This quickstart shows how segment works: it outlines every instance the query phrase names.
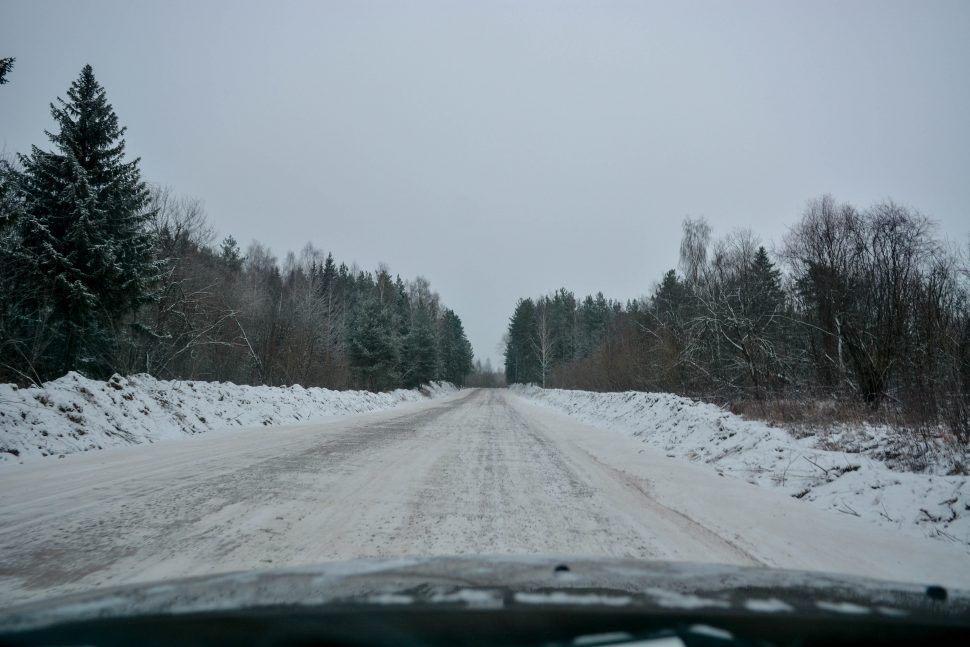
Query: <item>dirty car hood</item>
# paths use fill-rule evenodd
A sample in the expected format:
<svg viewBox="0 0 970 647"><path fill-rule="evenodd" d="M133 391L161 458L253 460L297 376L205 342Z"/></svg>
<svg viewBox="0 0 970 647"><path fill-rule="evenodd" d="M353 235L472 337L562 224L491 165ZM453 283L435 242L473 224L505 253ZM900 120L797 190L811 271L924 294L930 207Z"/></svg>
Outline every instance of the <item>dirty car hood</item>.
<svg viewBox="0 0 970 647"><path fill-rule="evenodd" d="M967 618L970 614L970 592L916 584L893 583L852 576L785 570L705 564L600 559L479 557L475 558L425 558L351 561L296 568L230 573L103 589L25 604L0 611L0 630L23 631L59 623L111 618L227 611L261 608L453 608L494 609L568 607L625 609L643 613L699 612L830 617L861 616Z"/></svg>

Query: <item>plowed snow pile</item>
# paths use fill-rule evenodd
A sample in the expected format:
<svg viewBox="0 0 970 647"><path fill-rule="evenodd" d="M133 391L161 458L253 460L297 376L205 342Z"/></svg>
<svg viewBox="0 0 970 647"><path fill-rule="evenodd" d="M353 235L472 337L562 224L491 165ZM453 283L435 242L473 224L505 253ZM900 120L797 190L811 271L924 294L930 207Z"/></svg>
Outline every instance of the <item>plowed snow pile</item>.
<svg viewBox="0 0 970 647"><path fill-rule="evenodd" d="M672 457L708 463L723 476L740 478L757 485L780 489L792 496L824 508L859 517L918 536L926 536L961 544L970 552L970 478L945 474L954 469L955 462L936 452L923 472L904 471L895 459L900 439L891 430L866 427L827 436L816 435L796 438L783 429L739 417L716 406L667 393L600 393L551 389L515 385L511 391L535 403L561 411L586 423L631 435Z"/></svg>
<svg viewBox="0 0 970 647"><path fill-rule="evenodd" d="M72 372L39 388L21 388L8 384L0 384L0 463L36 456L49 456L180 437L221 428L300 423L324 418L386 409L403 402L443 396L457 390L450 383L435 383L420 390L398 390L386 393L359 391L335 391L321 388L249 386L215 382L158 380L145 374L124 378L116 375L106 382L92 380Z"/></svg>

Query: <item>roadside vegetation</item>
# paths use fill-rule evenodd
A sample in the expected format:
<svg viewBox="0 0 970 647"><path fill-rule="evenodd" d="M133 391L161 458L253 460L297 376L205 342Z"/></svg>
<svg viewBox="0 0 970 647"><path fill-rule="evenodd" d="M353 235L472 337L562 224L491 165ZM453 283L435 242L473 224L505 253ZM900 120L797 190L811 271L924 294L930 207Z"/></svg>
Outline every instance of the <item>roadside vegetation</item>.
<svg viewBox="0 0 970 647"><path fill-rule="evenodd" d="M506 336L505 369L508 382L597 391L639 391L670 392L714 402L751 417L767 419L807 433L833 425L865 423L890 426L915 436L914 452L938 439L964 450L970 445L970 278L967 259L938 236L931 221L913 209L887 200L862 210L827 195L811 201L772 255L753 232L742 230L716 240L704 219L685 219L678 270L667 271L648 296L623 303L600 295L578 298L567 289L517 302Z"/></svg>
<svg viewBox="0 0 970 647"><path fill-rule="evenodd" d="M425 279L404 280L382 265L373 273L339 261L309 244L298 254L288 253L281 263L268 248L255 241L243 250L231 235L217 242L200 202L148 184L141 177L138 158L126 156L124 130L90 66L86 66L63 98L50 106L55 128L47 134L52 146L0 161L0 382L37 385L75 370L93 379L144 372L161 379L186 379L272 385L297 384L341 389L358 388L381 391L444 380L460 385L472 366L472 350L458 315L446 307ZM12 59L3 59L3 75L12 69ZM2 91L16 91L13 83Z"/></svg>

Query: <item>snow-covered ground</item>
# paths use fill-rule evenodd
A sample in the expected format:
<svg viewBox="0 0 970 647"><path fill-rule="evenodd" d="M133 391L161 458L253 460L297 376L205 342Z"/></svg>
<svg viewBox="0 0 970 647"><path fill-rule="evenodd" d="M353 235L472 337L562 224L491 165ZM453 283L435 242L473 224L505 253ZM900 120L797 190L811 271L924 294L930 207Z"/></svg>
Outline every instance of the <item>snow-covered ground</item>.
<svg viewBox="0 0 970 647"><path fill-rule="evenodd" d="M249 386L215 382L158 380L143 374L125 378L116 375L106 382L92 380L72 372L39 388L22 388L9 384L0 384L0 464L37 457L66 455L75 452L176 438L223 428L289 424L386 409L401 403L450 394L457 389L451 384L435 383L418 390L398 390L386 393L359 391L335 391L321 388Z"/></svg>
<svg viewBox="0 0 970 647"><path fill-rule="evenodd" d="M781 491L819 507L854 516L916 536L924 536L959 545L970 552L970 478L945 474L953 468L953 460L936 451L930 454L939 457L922 473L905 472L896 457L903 441L893 430L867 427L841 430L837 435L813 435L797 438L787 431L761 422L745 420L716 406L667 393L622 392L612 393L543 389L533 386L512 386L512 392L535 403L563 412L585 423L628 434L672 457L707 463L720 474Z"/></svg>
<svg viewBox="0 0 970 647"><path fill-rule="evenodd" d="M405 403L393 409L311 423L200 434L175 442L135 445L0 468L0 607L59 594L110 586L241 570L299 567L318 563L376 557L516 555L573 563L574 557L699 562L821 571L970 589L970 555L961 546L881 528L853 516L814 508L779 491L720 476L709 465L671 458L635 438L594 427L500 389L469 389L433 400Z"/></svg>

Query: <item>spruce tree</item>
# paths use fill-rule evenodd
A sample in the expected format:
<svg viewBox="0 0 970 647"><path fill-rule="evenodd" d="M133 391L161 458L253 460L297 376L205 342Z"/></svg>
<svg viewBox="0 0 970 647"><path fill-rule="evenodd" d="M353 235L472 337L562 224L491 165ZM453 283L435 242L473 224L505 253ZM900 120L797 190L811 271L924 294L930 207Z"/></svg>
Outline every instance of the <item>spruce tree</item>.
<svg viewBox="0 0 970 647"><path fill-rule="evenodd" d="M457 348L458 350L453 367L454 371L455 383L459 386L463 386L467 375L471 372L474 356L473 348L463 328L463 325L459 317L453 312L449 310L445 313L450 315L451 326L457 341Z"/></svg>
<svg viewBox="0 0 970 647"><path fill-rule="evenodd" d="M392 388L397 385L399 377L397 373L399 353L395 331L393 312L380 302L378 293L373 295L355 309L349 340L349 358L352 366L358 374L364 387L375 392Z"/></svg>
<svg viewBox="0 0 970 647"><path fill-rule="evenodd" d="M541 383L541 370L538 358L536 354L536 346L534 337L536 314L536 303L531 299L521 299L518 303L509 324L508 335L508 341L505 353L505 365L506 379L509 384L518 383Z"/></svg>
<svg viewBox="0 0 970 647"><path fill-rule="evenodd" d="M8 57L6 58L0 58L0 85L7 84L9 80L7 76L12 70L16 61L15 57Z"/></svg>
<svg viewBox="0 0 970 647"><path fill-rule="evenodd" d="M225 268L233 273L237 272L242 268L243 260L237 241L232 235L227 235L223 240L221 244L221 251L220 258Z"/></svg>
<svg viewBox="0 0 970 647"><path fill-rule="evenodd" d="M332 253L328 253L322 270L320 286L320 294L327 299L332 298L334 285L337 278L337 272Z"/></svg>
<svg viewBox="0 0 970 647"><path fill-rule="evenodd" d="M784 295L781 284L781 273L770 260L765 249L762 245L757 250L753 260L751 270L753 286L755 311L760 316L767 316L779 312L784 300Z"/></svg>
<svg viewBox="0 0 970 647"><path fill-rule="evenodd" d="M438 365L438 353L433 322L428 307L422 301L415 305L413 320L405 340L402 356L402 365L404 369L402 373L404 387L413 388L431 381L435 378Z"/></svg>
<svg viewBox="0 0 970 647"><path fill-rule="evenodd" d="M110 372L113 350L123 318L151 298L150 289L160 270L153 256L154 241L149 230L148 189L140 177L137 159L125 161L124 130L89 64L67 91L67 98L51 105L51 113L59 129L46 133L55 149L48 152L34 146L31 154L18 156L23 169L18 178L25 211L18 225L19 238L17 286L24 296L21 315L31 326L44 328L50 342L37 370L46 379L74 369L101 376Z"/></svg>
<svg viewBox="0 0 970 647"><path fill-rule="evenodd" d="M0 237L12 232L22 210L22 196L18 189L18 175L17 170L10 160L0 157Z"/></svg>
<svg viewBox="0 0 970 647"><path fill-rule="evenodd" d="M465 334L461 320L452 310L446 309L441 321L441 340L439 356L443 379L459 386L463 385L466 376L471 372L473 365L473 350Z"/></svg>

